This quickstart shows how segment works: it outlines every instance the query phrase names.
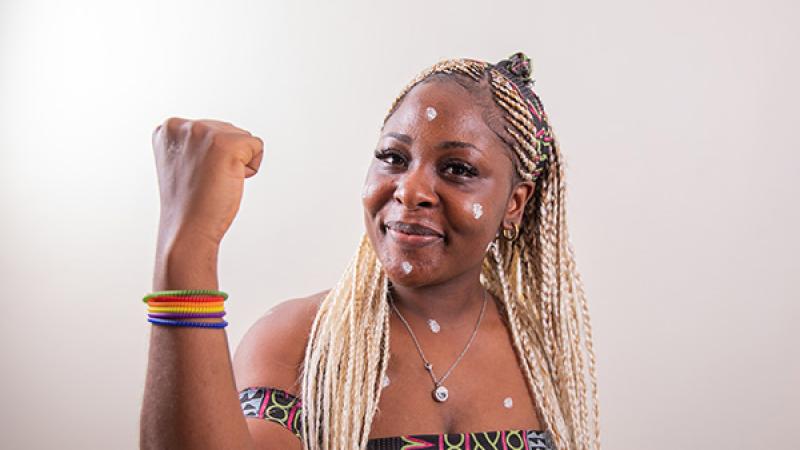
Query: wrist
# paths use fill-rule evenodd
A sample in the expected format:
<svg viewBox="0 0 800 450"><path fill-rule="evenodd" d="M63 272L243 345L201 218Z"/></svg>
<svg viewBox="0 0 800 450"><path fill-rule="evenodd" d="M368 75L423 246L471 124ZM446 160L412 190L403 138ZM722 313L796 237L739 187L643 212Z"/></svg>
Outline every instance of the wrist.
<svg viewBox="0 0 800 450"><path fill-rule="evenodd" d="M217 266L219 247L219 243L209 239L204 234L180 234L166 242L159 242L156 258L153 285L154 291L189 289L218 289Z"/></svg>

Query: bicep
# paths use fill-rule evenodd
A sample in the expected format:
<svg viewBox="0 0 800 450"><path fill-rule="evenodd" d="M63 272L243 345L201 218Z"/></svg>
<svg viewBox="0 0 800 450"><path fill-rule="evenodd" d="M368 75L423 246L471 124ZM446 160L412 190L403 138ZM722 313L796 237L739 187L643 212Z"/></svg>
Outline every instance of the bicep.
<svg viewBox="0 0 800 450"><path fill-rule="evenodd" d="M250 387L261 386L278 388L296 396L300 388L301 376L306 344L315 309L311 309L308 299L298 299L284 302L276 306L255 322L243 337L237 348L233 358L233 367L237 391Z"/></svg>
<svg viewBox="0 0 800 450"><path fill-rule="evenodd" d="M308 335L320 298L315 296L304 299L291 300L278 305L255 322L242 339L236 350L233 360L234 373L237 391L241 393L248 388L276 388L296 397L301 390L301 379L302 369ZM257 449L269 450L282 449L302 450L301 441L287 425L262 417L247 417L247 425ZM244 414L245 402L242 406Z"/></svg>
<svg viewBox="0 0 800 450"><path fill-rule="evenodd" d="M296 450L303 450L303 445L299 438L289 430L280 424L262 419L254 418L247 418L247 424L257 450L275 450L279 449Z"/></svg>

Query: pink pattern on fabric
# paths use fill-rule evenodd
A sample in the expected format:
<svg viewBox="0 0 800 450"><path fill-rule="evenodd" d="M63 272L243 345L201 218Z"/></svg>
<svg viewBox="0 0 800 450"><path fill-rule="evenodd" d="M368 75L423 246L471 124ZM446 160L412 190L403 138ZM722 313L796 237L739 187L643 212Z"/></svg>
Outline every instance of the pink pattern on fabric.
<svg viewBox="0 0 800 450"><path fill-rule="evenodd" d="M503 450L507 450L506 440L505 431L501 431L501 439L503 447Z"/></svg>
<svg viewBox="0 0 800 450"><path fill-rule="evenodd" d="M292 423L293 425L293 420L297 410L298 410L298 403L294 403L296 404L291 408L290 413L288 419L287 426L291 426Z"/></svg>
<svg viewBox="0 0 800 450"><path fill-rule="evenodd" d="M258 417L263 418L264 418L264 414L266 407L269 402L269 401L272 391L271 389L267 389L265 393L263 398L261 407L258 414Z"/></svg>
<svg viewBox="0 0 800 450"><path fill-rule="evenodd" d="M431 448L435 445L416 438L411 435L405 435L401 438L414 444L416 444L412 447L403 445L403 449L407 450L411 450ZM424 446L418 446L422 444ZM441 450L441 443L440 448Z"/></svg>

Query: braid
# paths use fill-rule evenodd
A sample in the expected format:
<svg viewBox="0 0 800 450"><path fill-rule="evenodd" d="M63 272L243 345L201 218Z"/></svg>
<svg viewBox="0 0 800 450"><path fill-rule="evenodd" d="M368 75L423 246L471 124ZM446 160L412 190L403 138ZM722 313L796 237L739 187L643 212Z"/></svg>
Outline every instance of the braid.
<svg viewBox="0 0 800 450"><path fill-rule="evenodd" d="M581 278L577 271L566 222L566 187L561 154L539 97L533 92L529 61L524 55L517 54L495 65L470 59L447 60L436 64L415 77L393 102L384 121L393 114L407 94L418 84L439 78L456 81L474 94L492 98L485 104L487 125L507 144L515 160L515 177L535 183L534 195L525 207L520 235L513 242L497 239L490 244L482 267L481 282L487 290L502 301L503 318L509 328L524 377L533 395L537 416L552 438L555 449L600 449L598 388L589 313ZM303 441L306 450L366 449L372 422L377 412L389 360L389 327L388 280L366 234L342 277L321 303L311 329L302 376L302 397L304 402ZM587 392L586 371L592 393Z"/></svg>

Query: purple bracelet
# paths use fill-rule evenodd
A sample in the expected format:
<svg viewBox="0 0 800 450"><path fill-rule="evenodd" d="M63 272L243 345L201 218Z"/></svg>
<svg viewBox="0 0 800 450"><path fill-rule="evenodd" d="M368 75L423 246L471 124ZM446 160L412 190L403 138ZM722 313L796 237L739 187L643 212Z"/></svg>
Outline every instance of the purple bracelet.
<svg viewBox="0 0 800 450"><path fill-rule="evenodd" d="M149 313L148 318L169 319L194 318L222 318L227 313L223 312L217 313Z"/></svg>
<svg viewBox="0 0 800 450"><path fill-rule="evenodd" d="M227 326L228 322L224 321L220 322L199 322L185 321L164 319L152 318L148 318L148 322L157 325L177 326L184 327L212 328L223 328Z"/></svg>

